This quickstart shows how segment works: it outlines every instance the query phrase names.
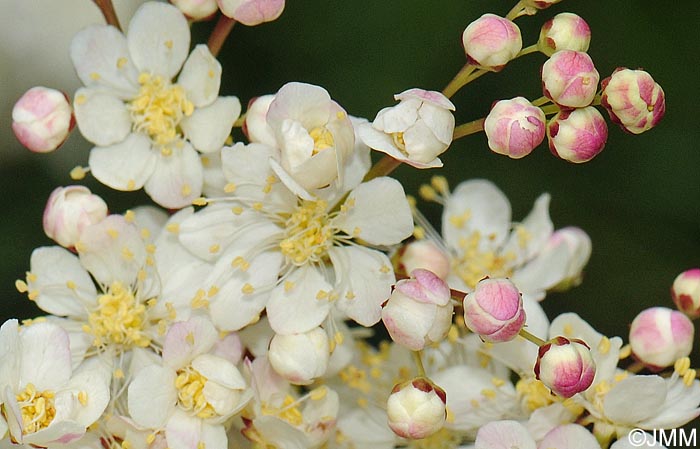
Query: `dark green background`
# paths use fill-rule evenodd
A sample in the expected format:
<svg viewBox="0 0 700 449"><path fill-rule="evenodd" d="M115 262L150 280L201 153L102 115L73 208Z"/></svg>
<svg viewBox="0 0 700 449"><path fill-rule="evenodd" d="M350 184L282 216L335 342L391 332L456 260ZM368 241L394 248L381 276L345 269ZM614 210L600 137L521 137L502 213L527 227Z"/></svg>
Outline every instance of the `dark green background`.
<svg viewBox="0 0 700 449"><path fill-rule="evenodd" d="M577 225L589 232L595 248L582 285L569 293L550 295L543 304L551 317L563 311L575 311L606 334L627 336L629 322L646 306L671 304L668 291L673 278L683 270L700 265L700 135L697 110L700 75L698 56L700 8L698 2L566 0L535 16L518 19L526 46L536 41L541 23L558 12L569 11L582 15L592 27L591 55L603 78L619 66L647 69L666 91L667 115L658 128L640 136L632 136L611 125L607 148L589 164L573 165L554 158L544 144L524 160L515 161L490 153L482 133L457 141L444 156L445 169L420 171L404 166L395 173L410 194L434 174L445 174L453 184L468 178L485 177L497 183L512 201L514 219L523 218L540 192L552 193L551 214L556 227ZM220 56L224 69L223 95L237 95L245 105L252 96L274 92L287 81L303 81L324 86L349 113L371 119L381 107L393 104L393 94L415 86L440 91L465 62L460 36L467 24L487 11L504 15L514 2L499 0L371 0L331 1L291 0L279 21L259 27L236 26ZM52 155L29 155L1 169L4 202L0 251L1 318L33 316L31 304L14 290L14 280L24 275L33 248L51 243L42 233L41 216L46 198L54 187L71 183L66 170L55 170L49 162L68 156L87 162L88 147L76 137ZM532 99L540 96L539 67L546 58L534 53L510 64L503 72L482 77L452 98L457 107L457 124L483 117L494 100L522 95ZM112 210L119 212L147 198L142 194L113 193L89 180L86 184L107 199ZM212 23L195 25L195 42L203 42ZM424 211L437 222L439 208L427 205ZM10 151L24 151L14 142L9 142Z"/></svg>

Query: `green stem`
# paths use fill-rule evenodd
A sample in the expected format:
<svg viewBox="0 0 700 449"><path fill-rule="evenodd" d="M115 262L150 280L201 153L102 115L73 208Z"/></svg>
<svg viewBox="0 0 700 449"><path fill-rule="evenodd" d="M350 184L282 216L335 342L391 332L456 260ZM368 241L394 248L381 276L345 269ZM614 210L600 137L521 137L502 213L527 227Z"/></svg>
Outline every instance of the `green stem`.
<svg viewBox="0 0 700 449"><path fill-rule="evenodd" d="M516 55L514 59L528 54L534 53L539 51L539 47L537 43L536 43L524 48Z"/></svg>
<svg viewBox="0 0 700 449"><path fill-rule="evenodd" d="M545 115L552 115L557 113L561 111L558 105L554 104L553 104L541 108Z"/></svg>
<svg viewBox="0 0 700 449"><path fill-rule="evenodd" d="M531 101L531 104L534 106L538 106L536 107L542 106L552 101L548 98L549 97L543 96L535 100Z"/></svg>
<svg viewBox="0 0 700 449"><path fill-rule="evenodd" d="M505 18L509 20L513 20L522 15L525 9L522 1L518 1L508 13L505 17Z"/></svg>
<svg viewBox="0 0 700 449"><path fill-rule="evenodd" d="M546 341L545 341L529 332L523 328L523 329L520 330L519 335L529 341L538 346L542 346L546 344Z"/></svg>
<svg viewBox="0 0 700 449"><path fill-rule="evenodd" d="M366 182L375 178L388 175L400 165L402 162L388 155L384 155L379 161L372 166L363 179L363 182Z"/></svg>
<svg viewBox="0 0 700 449"><path fill-rule="evenodd" d="M112 2L111 0L93 0L98 7L101 11L104 17L107 24L113 26L121 31L121 27Z"/></svg>
<svg viewBox="0 0 700 449"><path fill-rule="evenodd" d="M414 351L412 352L415 363L420 377L426 377L426 375L424 367L421 356L421 352L420 350L418 351Z"/></svg>
<svg viewBox="0 0 700 449"><path fill-rule="evenodd" d="M455 127L453 135L453 141L465 136L479 132L484 131L484 126L485 118L481 118Z"/></svg>
<svg viewBox="0 0 700 449"><path fill-rule="evenodd" d="M219 18L208 40L207 45L212 55L216 57L221 50L225 41L236 23L235 19L230 18L222 14Z"/></svg>
<svg viewBox="0 0 700 449"><path fill-rule="evenodd" d="M468 83L469 76L476 70L476 66L469 63L467 63L455 76L448 84L443 90L442 93L448 98L452 97L459 89Z"/></svg>

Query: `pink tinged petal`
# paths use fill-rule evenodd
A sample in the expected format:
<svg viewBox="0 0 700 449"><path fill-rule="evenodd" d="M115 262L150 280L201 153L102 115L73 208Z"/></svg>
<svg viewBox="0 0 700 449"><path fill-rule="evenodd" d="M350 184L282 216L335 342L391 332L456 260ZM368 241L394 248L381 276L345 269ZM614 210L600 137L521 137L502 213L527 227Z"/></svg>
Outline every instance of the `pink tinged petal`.
<svg viewBox="0 0 700 449"><path fill-rule="evenodd" d="M566 424L557 427L548 432L540 442L538 448L542 449L553 448L580 449L600 449L600 445L593 434L583 426L576 424Z"/></svg>
<svg viewBox="0 0 700 449"><path fill-rule="evenodd" d="M400 293L394 293L381 311L381 318L393 341L411 350L415 351L422 350L425 346L427 342L426 337L435 318L438 309L435 305L423 303L415 301Z"/></svg>
<svg viewBox="0 0 700 449"><path fill-rule="evenodd" d="M61 393L70 395L70 400L75 404L75 408L70 418L85 427L88 427L98 420L108 405L110 400L110 393L111 369L101 358L92 358L84 361L78 368L73 376L63 389ZM78 396L81 392L85 392L87 400L84 405L78 401Z"/></svg>
<svg viewBox="0 0 700 449"><path fill-rule="evenodd" d="M667 391L664 380L661 376L651 375L647 376L637 375L624 379L616 384L603 399L603 409L606 417L613 422L623 424L634 424L657 416L666 399Z"/></svg>
<svg viewBox="0 0 700 449"><path fill-rule="evenodd" d="M215 152L221 150L230 134L233 125L240 115L241 109L240 101L235 97L219 97L211 104L203 108L195 109L192 115L182 120L180 124L187 138L198 151L205 153Z"/></svg>
<svg viewBox="0 0 700 449"><path fill-rule="evenodd" d="M114 189L124 191L131 191L140 189L155 170L157 156L151 149L151 143L147 136L136 134L131 134L122 142L109 146L93 148L90 153L89 164L92 174L102 183Z"/></svg>
<svg viewBox="0 0 700 449"><path fill-rule="evenodd" d="M25 92L12 108L12 129L19 142L31 151L41 153L51 152L59 147L66 139L75 124L71 106L66 95L62 92L41 86L36 86Z"/></svg>
<svg viewBox="0 0 700 449"><path fill-rule="evenodd" d="M182 148L175 148L170 156L159 155L156 159L155 169L144 185L145 191L155 202L164 207L176 209L191 205L192 201L200 196L203 183L203 170L201 161L196 151L186 142Z"/></svg>
<svg viewBox="0 0 700 449"><path fill-rule="evenodd" d="M343 313L363 326L371 326L377 323L381 317L381 306L389 297L391 293L391 286L395 281L391 263L386 255L378 251L359 246L331 247L329 254L335 273L337 298L336 307Z"/></svg>
<svg viewBox="0 0 700 449"><path fill-rule="evenodd" d="M519 449L536 449L536 443L525 427L521 424L515 421L509 421L493 421L481 427L477 434L474 449L511 449L515 447Z"/></svg>
<svg viewBox="0 0 700 449"><path fill-rule="evenodd" d="M29 383L33 383L37 391L50 390L55 390L62 386L70 379L72 371L70 345L68 333L58 325L46 322L42 322L23 328L20 337L22 352L20 356L20 388L24 387Z"/></svg>
<svg viewBox="0 0 700 449"><path fill-rule="evenodd" d="M137 71L130 56L125 36L113 26L94 25L80 31L72 40L70 50L70 55L78 75L84 85L108 88L120 97L128 97L136 93L137 79Z"/></svg>
<svg viewBox="0 0 700 449"><path fill-rule="evenodd" d="M264 95L253 99L249 102L245 117L245 121L243 127L243 131L252 143L260 143L275 147L277 144L276 138L272 129L269 125L267 121L266 115L270 105L276 96L273 95Z"/></svg>
<svg viewBox="0 0 700 449"><path fill-rule="evenodd" d="M283 11L285 6L285 0L218 0L222 13L248 26L254 26L266 22L272 21L277 19Z"/></svg>
<svg viewBox="0 0 700 449"><path fill-rule="evenodd" d="M96 88L81 88L76 92L73 103L76 121L81 134L89 141L99 146L106 146L122 142L130 134L132 127L132 120L125 103L112 93Z"/></svg>
<svg viewBox="0 0 700 449"><path fill-rule="evenodd" d="M36 432L27 434L22 436L21 440L26 446L33 447L44 447L55 444L57 445L53 447L61 447L61 445L66 445L79 439L86 433L86 427L79 423L71 421L59 421L55 419L49 426Z"/></svg>
<svg viewBox="0 0 700 449"><path fill-rule="evenodd" d="M5 385L18 385L19 379L18 375L20 368L20 355L22 351L19 335L18 319L11 319L4 322L0 328L0 360L3 360L0 364L0 386ZM3 392L0 389L0 394Z"/></svg>
<svg viewBox="0 0 700 449"><path fill-rule="evenodd" d="M396 106L385 108L379 111L372 125L374 129L387 133L404 132L418 120L418 109L421 105L421 100L410 99L402 101Z"/></svg>
<svg viewBox="0 0 700 449"><path fill-rule="evenodd" d="M390 245L398 243L410 236L413 231L413 218L403 188L399 182L387 177L380 177L361 184L352 191L345 203L348 212L339 215L334 224L349 235L358 237L374 245Z"/></svg>
<svg viewBox="0 0 700 449"><path fill-rule="evenodd" d="M172 420L171 416L176 409L177 391L175 386L176 374L174 370L168 367L153 364L138 371L128 387L128 409L131 416L138 425L149 428L160 428Z"/></svg>
<svg viewBox="0 0 700 449"><path fill-rule="evenodd" d="M87 298L91 300L96 297L96 290L93 282L89 275L76 256L63 248L55 246L38 248L32 251L30 269L31 273L36 276L35 280L29 282L29 291L39 291L35 301L41 309L51 314L60 316L85 317L86 313L85 305L80 298ZM60 266L60 270L55 269Z"/></svg>
<svg viewBox="0 0 700 449"><path fill-rule="evenodd" d="M440 92L434 91L428 91L418 88L412 88L394 96L395 100L401 101L412 98L418 99L426 103L430 104L439 108L454 111L455 107L451 101Z"/></svg>
<svg viewBox="0 0 700 449"><path fill-rule="evenodd" d="M163 363L174 370L182 368L189 364L193 359L199 355L209 352L215 344L219 335L209 319L197 316L193 316L187 321L174 323L166 334L163 346Z"/></svg>
<svg viewBox="0 0 700 449"><path fill-rule="evenodd" d="M270 325L275 332L282 334L302 333L320 325L326 318L330 309L329 295L331 294L332 287L315 267L304 266L295 270L286 280L272 291L267 307L267 314Z"/></svg>
<svg viewBox="0 0 700 449"><path fill-rule="evenodd" d="M142 72L148 72L163 76L168 79L172 79L180 70L188 54L190 43L190 31L186 18L177 8L168 4L149 2L140 7L134 15L129 25L127 36L128 47L136 67Z"/></svg>
<svg viewBox="0 0 700 449"><path fill-rule="evenodd" d="M165 434L168 448L173 449L197 449L199 441L202 441L202 429L204 421L202 419L192 416L179 409L175 409L173 414L169 418L165 427ZM210 446L213 447L226 447L226 443L222 446Z"/></svg>
<svg viewBox="0 0 700 449"><path fill-rule="evenodd" d="M221 65L211 53L206 45L200 44L194 48L185 62L181 72L178 77L177 84L185 88L187 99L199 108L209 105L217 98L219 93L222 69Z"/></svg>

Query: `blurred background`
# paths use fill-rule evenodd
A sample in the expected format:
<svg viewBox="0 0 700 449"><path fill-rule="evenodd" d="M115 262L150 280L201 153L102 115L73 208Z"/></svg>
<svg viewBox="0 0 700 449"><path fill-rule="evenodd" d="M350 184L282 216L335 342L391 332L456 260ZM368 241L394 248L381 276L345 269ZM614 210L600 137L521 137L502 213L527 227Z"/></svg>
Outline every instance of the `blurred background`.
<svg viewBox="0 0 700 449"><path fill-rule="evenodd" d="M639 311L654 304L673 307L668 290L677 273L700 265L700 130L698 114L700 67L696 60L700 39L700 2L680 1L665 5L653 0L617 0L613 2L566 0L537 15L518 19L525 46L536 42L541 24L558 12L569 11L582 15L593 31L590 53L603 79L619 66L647 69L666 92L667 115L658 127L640 136L628 135L612 124L606 149L590 163L576 166L554 158L544 144L525 159L515 161L489 152L483 133L458 140L443 157L445 169L421 171L403 166L394 173L410 194L436 174L446 175L452 186L468 178L488 178L501 187L512 202L514 220L523 219L540 193L552 193L551 215L556 227L578 225L591 235L594 250L582 285L569 292L551 295L542 303L551 318L564 311L576 311L600 331L627 339L628 325ZM277 91L287 81L301 81L321 85L351 114L372 120L379 109L394 103L392 95L413 86L440 91L465 63L460 36L466 25L487 11L503 15L514 5L514 0L358 0L350 1L290 0L279 21L257 27L236 26L219 56L225 71L221 94L237 95L244 105L254 96ZM61 88L71 95L78 84L69 62L68 47L72 34L87 23L100 23L100 16L90 0L0 0L3 12L0 22L0 177L5 197L0 230L0 312L3 321L10 317L28 318L38 313L30 302L14 289L14 280L24 277L33 248L52 243L42 234L41 217L46 199L55 186L71 184L68 172L74 165L86 164L89 147L76 133L62 148L50 155L35 155L20 147L10 130L10 107L25 90L37 84ZM541 95L539 68L546 57L534 53L511 63L501 73L484 76L453 96L458 124L484 117L493 101L520 95L533 99ZM112 211L120 212L148 199L143 194L112 192L88 178L84 183L106 199ZM192 42L205 42L213 23L194 24ZM139 1L115 0L124 24ZM423 203L423 210L439 228L439 207Z"/></svg>

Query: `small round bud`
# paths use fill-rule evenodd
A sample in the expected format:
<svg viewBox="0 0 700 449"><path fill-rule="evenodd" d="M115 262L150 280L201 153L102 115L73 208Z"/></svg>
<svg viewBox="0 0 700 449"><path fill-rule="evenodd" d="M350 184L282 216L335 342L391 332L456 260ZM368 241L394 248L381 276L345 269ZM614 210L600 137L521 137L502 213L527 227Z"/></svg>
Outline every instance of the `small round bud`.
<svg viewBox="0 0 700 449"><path fill-rule="evenodd" d="M446 418L446 395L443 389L436 385L427 378L419 377L395 385L387 401L388 424L392 431L401 437L411 439L420 439L428 437L438 431L444 426Z"/></svg>
<svg viewBox="0 0 700 449"><path fill-rule="evenodd" d="M487 70L496 71L500 70L522 50L522 39L519 27L512 21L493 14L485 14L469 24L464 31L462 37L463 46L469 62Z"/></svg>
<svg viewBox="0 0 700 449"><path fill-rule="evenodd" d="M586 390L592 383L595 376L596 367L588 345L580 339L569 339L559 336L550 340L539 348L538 355L534 370L537 379L541 381L554 393L565 398L569 398L578 393Z"/></svg>
<svg viewBox="0 0 700 449"><path fill-rule="evenodd" d="M465 325L485 341L494 342L504 342L514 339L525 324L526 316L523 306L522 296L515 285L509 279L491 279L487 278L478 282L473 293L466 294L463 304Z"/></svg>
<svg viewBox="0 0 700 449"><path fill-rule="evenodd" d="M566 290L580 284L582 279L582 273L591 255L592 249L592 245L591 240L587 233L580 228L571 226L557 230L551 235L540 254L555 250L563 245L567 250L568 255L567 260L567 268L565 276L553 289L560 291Z"/></svg>
<svg viewBox="0 0 700 449"><path fill-rule="evenodd" d="M527 8L532 8L540 10L548 8L552 5L558 3L563 0L523 0L523 5Z"/></svg>
<svg viewBox="0 0 700 449"><path fill-rule="evenodd" d="M700 268L695 268L686 271L678 275L674 281L671 290L671 295L674 302L679 310L692 318L700 317Z"/></svg>
<svg viewBox="0 0 700 449"><path fill-rule="evenodd" d="M94 194L87 188L83 186L57 187L51 194L47 202L43 215L43 228L46 235L62 246L68 248L73 247L79 239L81 232L88 226L98 223L107 216L108 210L106 203L98 196Z"/></svg>
<svg viewBox="0 0 700 449"><path fill-rule="evenodd" d="M542 67L543 94L560 106L572 108L578 108L590 105L596 95L599 78L599 73L595 68L592 60L588 54L580 51L564 50L552 54Z"/></svg>
<svg viewBox="0 0 700 449"><path fill-rule="evenodd" d="M330 354L329 343L326 333L322 328L317 327L304 333L285 335L277 334L271 339L268 355L271 366L281 376L293 384L304 385L312 383L314 379L324 374L327 368Z"/></svg>
<svg viewBox="0 0 700 449"><path fill-rule="evenodd" d="M218 10L217 0L170 0L171 3L179 9L185 15L189 18L196 21L210 19Z"/></svg>
<svg viewBox="0 0 700 449"><path fill-rule="evenodd" d="M45 153L54 151L65 141L75 124L71 107L65 94L56 90L44 87L32 87L15 104L12 111L12 128L19 142L32 152Z"/></svg>
<svg viewBox="0 0 700 449"><path fill-rule="evenodd" d="M538 49L543 53L549 56L558 51L567 50L586 52L589 47L591 36L591 31L589 26L585 20L576 14L566 12L558 14L551 19L544 23L541 29L538 44Z"/></svg>
<svg viewBox="0 0 700 449"><path fill-rule="evenodd" d="M582 163L591 160L603 150L608 136L608 129L604 118L596 108L591 106L583 108L563 111L556 114L549 122L547 128L547 134L550 151L556 156L573 163Z"/></svg>
<svg viewBox="0 0 700 449"><path fill-rule="evenodd" d="M512 99L499 101L494 104L484 123L484 130L488 140L489 148L496 153L509 156L514 159L518 159L527 155L542 142L545 136L546 120L544 112L539 108L533 105L526 99L522 97L517 97Z"/></svg>
<svg viewBox="0 0 700 449"><path fill-rule="evenodd" d="M425 239L414 241L406 245L400 257L400 263L403 267L406 273L410 273L419 268L429 270L442 279L446 279L450 271L450 262L448 256L431 240Z"/></svg>
<svg viewBox="0 0 700 449"><path fill-rule="evenodd" d="M412 279L400 280L382 310L382 320L391 337L395 342L415 351L423 349L427 345L441 341L448 333L452 320L453 308L449 286L443 280L433 273L424 269L416 269L411 272Z"/></svg>
<svg viewBox="0 0 700 449"><path fill-rule="evenodd" d="M639 134L648 130L657 125L665 113L665 95L663 90L646 71L638 70L633 70L625 68L617 68L611 76L601 82L602 90L601 103L608 112L612 121L618 124L625 130L633 134Z"/></svg>
<svg viewBox="0 0 700 449"><path fill-rule="evenodd" d="M252 26L276 20L284 10L285 4L285 0L217 0L219 6L223 14L247 26Z"/></svg>
<svg viewBox="0 0 700 449"><path fill-rule="evenodd" d="M679 358L688 356L692 349L694 333L694 328L690 319L681 312L662 307L653 307L643 311L633 320L630 330L629 341L633 354L643 363L651 367L660 368L671 366Z"/></svg>

